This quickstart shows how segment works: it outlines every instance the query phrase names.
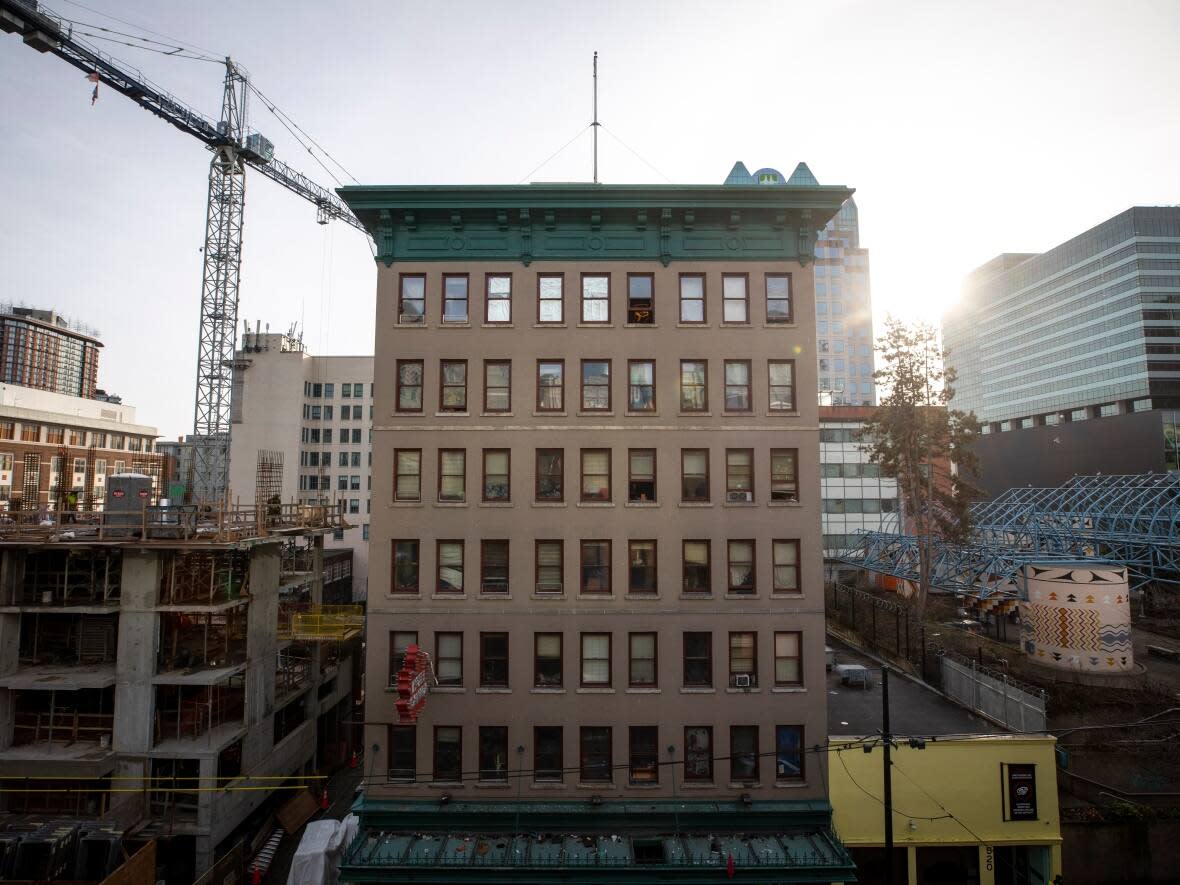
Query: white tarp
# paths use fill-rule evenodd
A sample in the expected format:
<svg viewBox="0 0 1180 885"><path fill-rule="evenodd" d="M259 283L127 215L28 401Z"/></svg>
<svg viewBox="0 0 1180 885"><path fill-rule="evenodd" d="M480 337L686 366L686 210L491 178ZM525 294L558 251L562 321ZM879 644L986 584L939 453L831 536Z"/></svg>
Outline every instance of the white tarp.
<svg viewBox="0 0 1180 885"><path fill-rule="evenodd" d="M343 821L323 820L309 822L292 860L287 885L337 885L342 855L356 834L359 822L356 815L348 815Z"/></svg>

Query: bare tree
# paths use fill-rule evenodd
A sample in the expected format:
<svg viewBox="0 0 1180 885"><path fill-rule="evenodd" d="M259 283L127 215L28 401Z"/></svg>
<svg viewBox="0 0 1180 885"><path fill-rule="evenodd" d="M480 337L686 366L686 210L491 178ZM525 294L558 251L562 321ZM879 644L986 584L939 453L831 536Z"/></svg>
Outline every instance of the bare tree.
<svg viewBox="0 0 1180 885"><path fill-rule="evenodd" d="M903 533L912 533L919 538L920 575L917 591L911 601L919 617L924 613L931 579L932 543L936 538L958 544L967 540L971 534L970 503L979 493L971 481L977 475L978 463L972 444L980 432L976 416L948 407L954 395L955 370L947 363L948 353L941 348L936 328L926 323L906 324L892 317L886 321L886 332L877 345L882 367L873 375L878 386L889 391L862 430L861 439L872 462L880 465L883 475L896 476L902 505Z"/></svg>

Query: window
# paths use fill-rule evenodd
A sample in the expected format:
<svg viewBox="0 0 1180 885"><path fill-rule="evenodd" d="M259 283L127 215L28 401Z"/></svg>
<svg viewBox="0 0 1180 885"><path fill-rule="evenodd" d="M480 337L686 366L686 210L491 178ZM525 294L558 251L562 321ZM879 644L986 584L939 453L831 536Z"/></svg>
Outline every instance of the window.
<svg viewBox="0 0 1180 885"><path fill-rule="evenodd" d="M726 449L726 502L751 502L755 499L753 495L752 474L753 449Z"/></svg>
<svg viewBox="0 0 1180 885"><path fill-rule="evenodd" d="M794 391L794 361L784 360L779 361L771 360L769 364L769 407L771 411L791 411L795 410Z"/></svg>
<svg viewBox="0 0 1180 885"><path fill-rule="evenodd" d="M612 592L611 579L611 542L607 540L595 540L593 541L582 541L580 545L581 559L581 593L586 594L608 595Z"/></svg>
<svg viewBox="0 0 1180 885"><path fill-rule="evenodd" d="M779 781L802 780L804 775L803 725L778 725L775 730L775 777Z"/></svg>
<svg viewBox="0 0 1180 885"><path fill-rule="evenodd" d="M730 728L731 783L755 783L759 777L758 734L758 726L734 726Z"/></svg>
<svg viewBox="0 0 1180 885"><path fill-rule="evenodd" d="M628 542L628 594L657 594L657 573L656 540L633 540Z"/></svg>
<svg viewBox="0 0 1180 885"><path fill-rule="evenodd" d="M562 411L564 407L564 361L558 360L551 361L538 361L537 390L537 411Z"/></svg>
<svg viewBox="0 0 1180 885"><path fill-rule="evenodd" d="M766 317L768 323L793 323L793 311L791 297L791 276L787 274L767 274L765 279L766 283Z"/></svg>
<svg viewBox="0 0 1180 885"><path fill-rule="evenodd" d="M70 428L68 432L68 444L75 447L84 445L85 431ZM139 437L134 438L138 447L134 450L138 450Z"/></svg>
<svg viewBox="0 0 1180 885"><path fill-rule="evenodd" d="M680 371L680 410L686 412L702 412L707 411L707 362L702 360L682 360Z"/></svg>
<svg viewBox="0 0 1180 885"><path fill-rule="evenodd" d="M611 633L581 633L581 685L586 686L611 686Z"/></svg>
<svg viewBox="0 0 1180 885"><path fill-rule="evenodd" d="M654 274L627 274L628 292L627 322L631 324L653 324L655 320L654 311Z"/></svg>
<svg viewBox="0 0 1180 885"><path fill-rule="evenodd" d="M534 683L535 687L552 688L562 687L563 681L562 633L536 633L535 638L535 650Z"/></svg>
<svg viewBox="0 0 1180 885"><path fill-rule="evenodd" d="M772 592L800 593L801 587L799 580L799 550L800 542L796 540L774 540L772 544L773 568L773 579Z"/></svg>
<svg viewBox="0 0 1180 885"><path fill-rule="evenodd" d="M463 681L462 640L463 634L459 632L438 632L436 638L435 671L440 686L461 686Z"/></svg>
<svg viewBox="0 0 1180 885"><path fill-rule="evenodd" d="M713 778L713 730L711 726L686 726L684 730L684 781L703 782L711 782Z"/></svg>
<svg viewBox="0 0 1180 885"><path fill-rule="evenodd" d="M561 726L536 726L534 730L534 779L539 782L560 782L563 778L563 730Z"/></svg>
<svg viewBox="0 0 1180 885"><path fill-rule="evenodd" d="M512 279L511 275L486 275L486 290L485 321L490 324L495 323L502 323L506 324L511 322L511 299Z"/></svg>
<svg viewBox="0 0 1180 885"><path fill-rule="evenodd" d="M395 540L391 542L394 562L392 588L392 593L417 593L419 589L419 540Z"/></svg>
<svg viewBox="0 0 1180 885"><path fill-rule="evenodd" d="M610 323L610 302L609 298L610 280L609 275L584 274L581 280L582 286L581 323Z"/></svg>
<svg viewBox="0 0 1180 885"><path fill-rule="evenodd" d="M727 360L724 364L725 386L725 394L724 407L727 412L751 412L750 375L750 360Z"/></svg>
<svg viewBox="0 0 1180 885"><path fill-rule="evenodd" d="M655 362L650 360L630 360L628 366L629 375L628 398L628 403L627 407L629 411L654 411L656 407L655 384Z"/></svg>
<svg viewBox="0 0 1180 885"><path fill-rule="evenodd" d="M796 686L802 684L802 667L801 632L776 632L774 636L775 672L775 684L781 686Z"/></svg>
<svg viewBox="0 0 1180 885"><path fill-rule="evenodd" d="M465 457L466 453L464 449L439 449L439 456L438 501L443 502L465 502Z"/></svg>
<svg viewBox="0 0 1180 885"><path fill-rule="evenodd" d="M612 770L611 749L612 739L610 727L582 726L580 730L580 780L584 782L610 782L612 778Z"/></svg>
<svg viewBox="0 0 1180 885"><path fill-rule="evenodd" d="M658 726L630 726L629 731L629 782L634 783L644 783L653 784L658 783L659 777L658 752Z"/></svg>
<svg viewBox="0 0 1180 885"><path fill-rule="evenodd" d="M423 360L397 360L397 412L421 412L423 408Z"/></svg>
<svg viewBox="0 0 1180 885"><path fill-rule="evenodd" d="M387 775L388 780L414 781L416 777L416 747L417 727L412 725L408 726L392 726L388 726Z"/></svg>
<svg viewBox="0 0 1180 885"><path fill-rule="evenodd" d="M728 545L728 589L731 594L753 594L755 590L755 542L751 540L729 540Z"/></svg>
<svg viewBox="0 0 1180 885"><path fill-rule="evenodd" d="M707 594L711 592L710 542L706 540L685 540L683 544L683 582L682 589L684 593L690 593Z"/></svg>
<svg viewBox="0 0 1180 885"><path fill-rule="evenodd" d="M748 276L744 274L727 274L722 276L723 292L723 321L729 323L749 323L748 296Z"/></svg>
<svg viewBox="0 0 1180 885"><path fill-rule="evenodd" d="M510 500L510 449L484 449L483 454L483 501L488 502L506 502Z"/></svg>
<svg viewBox="0 0 1180 885"><path fill-rule="evenodd" d="M437 782L459 782L462 778L461 759L462 761L461 740L462 731L460 726L434 726L434 762L433 779Z"/></svg>
<svg viewBox="0 0 1180 885"><path fill-rule="evenodd" d="M536 453L536 477L535 500L545 502L559 502L564 500L564 449L538 449Z"/></svg>
<svg viewBox="0 0 1180 885"><path fill-rule="evenodd" d="M15 422L10 420L0 420L0 439L7 440L13 440L15 436ZM105 436L101 444L97 443L100 447L105 447Z"/></svg>
<svg viewBox="0 0 1180 885"><path fill-rule="evenodd" d="M611 407L611 388L610 383L611 365L609 360L582 360L582 382L581 407L583 411L609 411Z"/></svg>
<svg viewBox="0 0 1180 885"><path fill-rule="evenodd" d="M683 657L683 682L686 687L713 687L712 667L712 634L708 632L685 632L684 636Z"/></svg>
<svg viewBox="0 0 1180 885"><path fill-rule="evenodd" d="M559 274L539 274L538 279L538 323L564 323L563 296L563 276Z"/></svg>
<svg viewBox="0 0 1180 885"><path fill-rule="evenodd" d="M631 449L628 453L628 500L632 502L656 502L656 476L655 471L656 449Z"/></svg>
<svg viewBox="0 0 1180 885"><path fill-rule="evenodd" d="M425 275L401 275L399 281L400 286L398 311L400 324L420 324L424 322L425 314Z"/></svg>
<svg viewBox="0 0 1180 885"><path fill-rule="evenodd" d="M437 544L437 593L462 593L464 589L464 542L460 540L439 540Z"/></svg>
<svg viewBox="0 0 1180 885"><path fill-rule="evenodd" d="M707 449L682 449L682 502L706 502L710 499L708 453Z"/></svg>
<svg viewBox="0 0 1180 885"><path fill-rule="evenodd" d="M467 408L467 360L442 360L440 366L440 411L466 412Z"/></svg>
<svg viewBox="0 0 1180 885"><path fill-rule="evenodd" d="M443 314L442 319L444 323L468 323L468 275L443 275Z"/></svg>
<svg viewBox="0 0 1180 885"><path fill-rule="evenodd" d="M770 457L771 465L771 501L778 502L798 502L797 462L798 453L796 449L772 449Z"/></svg>
<svg viewBox="0 0 1180 885"><path fill-rule="evenodd" d="M507 360L485 360L484 365L484 412L507 412L511 410L511 362Z"/></svg>
<svg viewBox="0 0 1180 885"><path fill-rule="evenodd" d="M607 449L582 449L581 454L581 500L587 502L607 502L611 500L611 451Z"/></svg>
<svg viewBox="0 0 1180 885"><path fill-rule="evenodd" d="M680 306L680 323L704 323L706 319L705 300L705 276L701 274L681 274L679 278Z"/></svg>
<svg viewBox="0 0 1180 885"><path fill-rule="evenodd" d="M657 685L657 634L652 632L629 633L629 657L628 684L632 687L653 687Z"/></svg>
<svg viewBox="0 0 1180 885"><path fill-rule="evenodd" d="M53 444L62 444L64 441L64 427L49 425L46 432L46 442Z"/></svg>
<svg viewBox="0 0 1180 885"><path fill-rule="evenodd" d="M503 632L489 633L480 632L480 687L508 687L508 634Z"/></svg>
<svg viewBox="0 0 1180 885"><path fill-rule="evenodd" d="M507 593L509 588L509 540L483 540L481 544L481 593Z"/></svg>
<svg viewBox="0 0 1180 885"><path fill-rule="evenodd" d="M400 449L395 451L395 458L394 497L395 501L419 501L421 497L421 450L412 450Z"/></svg>
<svg viewBox="0 0 1180 885"><path fill-rule="evenodd" d="M752 632L730 632L729 637L729 687L748 688L757 686L756 655L756 634Z"/></svg>
<svg viewBox="0 0 1180 885"><path fill-rule="evenodd" d="M536 576L536 593L541 594L559 594L563 592L563 552L564 542L560 540L537 540L535 548Z"/></svg>
<svg viewBox="0 0 1180 885"><path fill-rule="evenodd" d="M397 673L401 669L408 648L413 645L417 645L418 635L416 631L391 631L389 646L389 681L391 686L395 684Z"/></svg>
<svg viewBox="0 0 1180 885"><path fill-rule="evenodd" d="M506 779L507 771L508 739L508 728L504 726L480 726L478 731L479 781L502 781Z"/></svg>

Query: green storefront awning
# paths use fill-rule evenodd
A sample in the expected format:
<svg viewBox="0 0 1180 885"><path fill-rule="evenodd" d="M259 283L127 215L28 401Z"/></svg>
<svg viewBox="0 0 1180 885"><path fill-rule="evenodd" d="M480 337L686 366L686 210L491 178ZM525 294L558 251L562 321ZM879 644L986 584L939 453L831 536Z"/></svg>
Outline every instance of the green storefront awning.
<svg viewBox="0 0 1180 885"><path fill-rule="evenodd" d="M775 802L708 802L652 801L518 802L390 801L361 799L354 808L361 818L361 829L345 856L340 874L343 882L488 883L670 883L736 880L763 884L855 882L854 863L830 827L830 807L823 801Z"/></svg>

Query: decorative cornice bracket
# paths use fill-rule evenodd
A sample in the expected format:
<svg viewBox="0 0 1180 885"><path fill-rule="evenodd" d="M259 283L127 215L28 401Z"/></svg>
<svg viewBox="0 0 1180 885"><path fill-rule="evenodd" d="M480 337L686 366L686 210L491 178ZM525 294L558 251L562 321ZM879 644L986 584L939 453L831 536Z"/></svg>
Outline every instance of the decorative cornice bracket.
<svg viewBox="0 0 1180 885"><path fill-rule="evenodd" d="M376 233L376 242L378 253L376 257L388 267L392 265L394 253L394 228L392 214L389 210L380 210Z"/></svg>

